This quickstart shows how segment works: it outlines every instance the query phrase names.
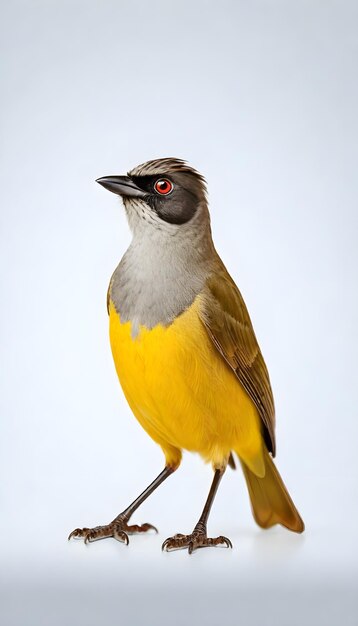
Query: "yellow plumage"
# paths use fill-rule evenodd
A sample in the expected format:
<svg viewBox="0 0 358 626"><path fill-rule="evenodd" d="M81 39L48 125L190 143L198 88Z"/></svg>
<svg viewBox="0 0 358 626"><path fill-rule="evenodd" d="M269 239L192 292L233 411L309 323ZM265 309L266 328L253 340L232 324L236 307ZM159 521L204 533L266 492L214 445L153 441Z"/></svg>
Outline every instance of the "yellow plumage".
<svg viewBox="0 0 358 626"><path fill-rule="evenodd" d="M131 322L122 323L111 301L109 309L111 347L118 376L126 398L136 418L152 439L162 447L167 465L176 469L180 463L182 449L198 453L215 468L225 467L231 451L235 451L240 458L248 488L254 517L261 527L266 528L279 523L296 532L303 532L304 525L263 442L261 420L255 405L238 380L235 374L215 348L198 314L201 301L198 295L192 306L167 327L159 325L150 330L141 326L137 335L132 337Z"/></svg>
<svg viewBox="0 0 358 626"><path fill-rule="evenodd" d="M167 327L160 325L151 330L141 327L137 336L133 338L131 334L131 322L122 324L112 302L110 306L110 340L117 373L128 403L139 422L152 438L162 447L168 464L176 467L180 463L181 449L197 452L206 460L211 462L215 468L225 466L230 453L233 449L245 463L256 475L261 476L265 474L260 420L256 407L238 381L235 375L215 349L199 316L200 295L192 306Z"/></svg>

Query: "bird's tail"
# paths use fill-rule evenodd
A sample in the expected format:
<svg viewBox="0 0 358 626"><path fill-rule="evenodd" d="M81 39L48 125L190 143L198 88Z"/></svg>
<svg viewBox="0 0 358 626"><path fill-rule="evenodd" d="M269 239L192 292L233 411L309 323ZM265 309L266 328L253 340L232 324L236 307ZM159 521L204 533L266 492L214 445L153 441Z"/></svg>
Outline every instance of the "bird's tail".
<svg viewBox="0 0 358 626"><path fill-rule="evenodd" d="M250 497L253 515L257 524L263 528L269 528L276 524L280 524L292 531L299 533L304 532L304 523L297 510L268 451L265 449L265 474L263 478L258 477L241 461L242 466Z"/></svg>

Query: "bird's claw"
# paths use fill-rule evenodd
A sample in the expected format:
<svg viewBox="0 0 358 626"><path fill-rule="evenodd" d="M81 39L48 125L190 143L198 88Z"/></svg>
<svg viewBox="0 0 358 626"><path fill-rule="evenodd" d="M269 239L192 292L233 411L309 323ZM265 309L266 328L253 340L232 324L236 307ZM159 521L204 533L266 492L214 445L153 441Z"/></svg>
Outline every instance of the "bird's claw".
<svg viewBox="0 0 358 626"><path fill-rule="evenodd" d="M186 535L178 533L172 537L167 538L162 545L162 550L167 552L187 548L190 555L195 549L206 547L224 545L228 548L233 548L232 543L229 538L222 536L214 538L210 538L203 532L194 531L191 535Z"/></svg>
<svg viewBox="0 0 358 626"><path fill-rule="evenodd" d="M77 528L69 534L68 539L75 538L77 539L82 538L86 544L101 539L112 537L126 545L130 544L128 535L142 533L153 530L157 533L159 531L152 524L146 523L142 525L129 525L123 520L118 519L107 525L94 527L95 528Z"/></svg>

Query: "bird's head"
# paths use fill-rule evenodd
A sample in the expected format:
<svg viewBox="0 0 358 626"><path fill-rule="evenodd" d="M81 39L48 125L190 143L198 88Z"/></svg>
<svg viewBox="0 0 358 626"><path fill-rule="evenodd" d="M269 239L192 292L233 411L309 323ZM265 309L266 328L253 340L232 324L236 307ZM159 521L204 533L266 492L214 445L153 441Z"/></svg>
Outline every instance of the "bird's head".
<svg viewBox="0 0 358 626"><path fill-rule="evenodd" d="M203 216L208 221L208 214L206 198L206 185L203 176L181 159L173 158L164 158L146 162L134 168L125 176L108 176L97 179L97 182L107 189L121 196L125 206L129 222L133 230L140 223L146 222L158 229L163 229L165 225L170 229L175 231L183 225L198 221L202 222Z"/></svg>

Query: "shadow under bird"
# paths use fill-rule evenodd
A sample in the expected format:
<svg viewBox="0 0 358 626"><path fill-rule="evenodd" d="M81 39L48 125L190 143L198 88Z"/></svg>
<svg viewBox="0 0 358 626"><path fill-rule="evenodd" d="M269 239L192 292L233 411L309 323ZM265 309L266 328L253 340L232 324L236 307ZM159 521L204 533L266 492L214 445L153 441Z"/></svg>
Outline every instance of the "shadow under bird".
<svg viewBox="0 0 358 626"><path fill-rule="evenodd" d="M177 534L163 541L163 550L188 549L190 553L198 547L224 545L231 547L231 541L224 536L213 538L207 537L207 522L214 498L227 465L235 468L234 453L238 456L246 481L255 520L263 529L278 524L298 533L304 531L304 524L273 462L275 454L275 410L269 375L241 294L217 253L213 244L204 178L184 161L176 158L163 158L139 165L125 176L110 176L97 179L98 184L122 197L133 240L112 276L108 291L108 305L111 347L117 374L127 401L136 418L153 440L162 447L165 458L165 468L143 492L109 524L92 528L76 528L69 537L82 537L87 542L112 536L128 545L128 535L155 529L151 524L129 524L132 515L150 494L179 467L183 450L199 453L204 460L211 463L214 471L213 481L199 521L190 534Z"/></svg>

